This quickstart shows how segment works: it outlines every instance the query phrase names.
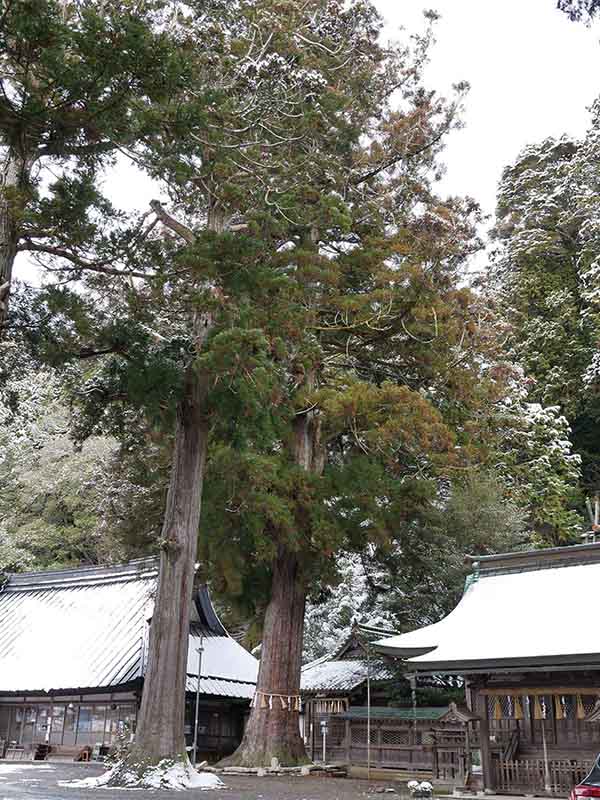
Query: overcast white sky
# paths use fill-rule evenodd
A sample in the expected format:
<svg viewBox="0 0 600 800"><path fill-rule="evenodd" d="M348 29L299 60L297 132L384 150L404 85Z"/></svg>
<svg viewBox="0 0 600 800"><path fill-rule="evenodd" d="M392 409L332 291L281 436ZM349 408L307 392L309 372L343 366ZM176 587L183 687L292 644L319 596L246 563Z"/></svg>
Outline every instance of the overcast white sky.
<svg viewBox="0 0 600 800"><path fill-rule="evenodd" d="M588 107L600 92L600 24L590 28L570 22L566 16L556 10L556 0L379 0L374 0L388 24L387 35L392 38L401 24L409 30L420 27L423 9L433 8L443 16L437 26L437 42L428 71L429 85L442 91L461 80L467 80L472 88L467 100L466 128L452 134L445 156L447 171L443 186L449 193L470 194L489 213L494 211L496 187L503 167L512 162L523 146L547 136L583 135L589 120Z"/></svg>

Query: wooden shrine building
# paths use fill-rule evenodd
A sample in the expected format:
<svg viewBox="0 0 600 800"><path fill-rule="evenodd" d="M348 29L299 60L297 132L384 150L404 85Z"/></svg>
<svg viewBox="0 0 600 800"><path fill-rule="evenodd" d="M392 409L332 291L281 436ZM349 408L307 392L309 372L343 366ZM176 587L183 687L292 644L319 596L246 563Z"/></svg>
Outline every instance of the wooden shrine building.
<svg viewBox="0 0 600 800"><path fill-rule="evenodd" d="M403 668L390 657L378 653L372 644L383 634L392 632L354 623L351 631L338 648L302 668L302 685L303 713L301 721L307 751L313 760L323 759L323 721L327 726L325 748L326 760L346 763L360 767L388 768L408 770L417 777L428 778L436 777L450 782L459 775L459 783L465 772L465 754L458 759L455 754L457 737L468 751L474 716L444 699L445 692L439 692L440 705L414 705L410 684L403 674ZM429 690L429 697L438 694Z"/></svg>
<svg viewBox="0 0 600 800"><path fill-rule="evenodd" d="M301 692L303 707L301 717L301 728L307 751L312 758L318 758L322 751L321 722L329 719L331 715L347 712L350 708L366 706L368 692L372 706L386 706L393 693L396 676L399 672L391 659L376 652L371 646L372 642L382 637L391 635L393 631L353 623L350 632L336 649L302 667L301 678Z"/></svg>
<svg viewBox="0 0 600 800"><path fill-rule="evenodd" d="M409 633L378 641L380 652L403 659L416 680L430 675L461 676L464 680L466 704L477 720L470 745L473 756L465 780L473 782L480 761L483 789L494 792L565 795L586 774L600 750L600 639L594 622L600 584L600 542L559 548L468 558L472 570L463 596L455 610L439 622Z"/></svg>
<svg viewBox="0 0 600 800"><path fill-rule="evenodd" d="M75 569L10 575L0 590L0 758L30 758L37 752L39 756L86 759L108 753L120 739L134 735L147 661L148 636L158 575L158 560L150 558L110 567L84 567ZM226 633L215 612L207 589L203 586L195 596L190 621L186 707L186 739L190 745L193 737L194 704L198 678L198 647L202 636L198 741L201 758L217 759L234 751L241 740L244 722L255 689L258 661Z"/></svg>

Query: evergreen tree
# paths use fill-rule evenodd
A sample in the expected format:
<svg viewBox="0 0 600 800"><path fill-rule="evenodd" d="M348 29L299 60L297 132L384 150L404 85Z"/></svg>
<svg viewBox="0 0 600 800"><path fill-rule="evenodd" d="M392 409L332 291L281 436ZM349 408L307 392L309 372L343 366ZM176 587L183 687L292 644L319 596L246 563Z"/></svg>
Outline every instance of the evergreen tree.
<svg viewBox="0 0 600 800"><path fill-rule="evenodd" d="M232 408L239 419L264 425L266 401L282 389L287 393L285 419L303 394L316 388L314 334L300 335L314 315L302 305L312 280L325 286L331 262L320 250L326 245L350 247L359 222L366 234L377 227L386 192L375 192L384 172L395 171L400 183L429 202L419 177L435 157L442 134L452 125L453 109L421 89L419 73L430 37L417 38L415 57L405 48L384 51L378 43L379 22L372 7L359 1L350 8L316 1L307 5L241 2L228 9L217 3L176 17L171 27L180 41L191 43L192 79L160 113L160 130L140 143L135 154L154 174L168 178L177 216L156 201L151 203L152 216L129 228L88 180L85 188L85 234L65 249L45 247L47 266L81 282L77 293L55 286L32 302L30 326L38 350L47 361L72 361L69 374L75 400L81 405L80 437L104 430L125 437L132 415L142 410L149 425L166 429L175 420L171 477L163 523L160 580L151 630L149 665L135 745L115 779L166 758L183 758L183 706L187 628L206 447L211 425L230 423L227 414ZM318 432L314 413L292 413L293 436L285 439L299 475L320 473L323 460L310 441ZM301 759L303 752L293 714L285 714L284 749ZM303 624L304 584L295 593L294 624ZM288 665L292 684L297 683L301 635L291 640L298 655ZM296 574L296 555L282 546L282 571ZM390 97L402 85L406 107L400 112L391 111ZM403 208L399 192L386 213L389 220ZM380 313L362 309L364 332ZM65 210L50 204L43 211L61 220ZM277 316L264 300L286 300ZM262 753L275 746L273 725ZM269 681L267 660L263 658L263 680ZM373 138L372 146L360 146L364 135ZM376 262L384 256L373 239ZM424 214L421 225L434 224L434 218ZM161 238L158 222L171 234ZM200 47L204 36L212 47Z"/></svg>
<svg viewBox="0 0 600 800"><path fill-rule="evenodd" d="M164 504L165 449L143 436L136 442L133 436L121 444L111 436L91 436L78 444L73 440L71 415L60 380L54 371L30 362L18 378L14 373L0 388L0 571L15 571L69 567L77 564L116 563L154 551ZM20 347L21 368L23 364L23 351Z"/></svg>
<svg viewBox="0 0 600 800"><path fill-rule="evenodd" d="M158 102L164 102L183 77L180 73L181 62L167 34L158 30L164 22L165 3L107 2L60 0L5 1L0 6L0 62L2 66L0 101L0 331L4 328L13 278L13 267L17 254L47 252L57 255L71 252L90 235L85 218L86 201L93 188L97 173L116 152L128 150L134 143L151 136L158 122L149 111ZM110 260L96 262L95 269L110 270ZM93 267L80 261L77 267Z"/></svg>
<svg viewBox="0 0 600 800"><path fill-rule="evenodd" d="M495 297L510 323L508 338L511 359L521 365L527 380L522 383L522 397L535 405L529 407L540 420L554 408L566 418L554 448L548 448L548 457L571 438L575 453L581 459L583 486L587 491L597 491L599 477L598 396L596 392L599 326L597 284L600 220L596 189L597 176L598 111L596 107L592 127L584 141L547 140L525 149L515 164L505 170L499 192L496 237L500 243L494 265ZM556 516L542 537L554 542L577 527L572 514L570 520ZM568 485L574 486L573 474L559 492L568 501ZM577 496L571 491L570 504L577 503ZM546 492L559 488L546 484Z"/></svg>
<svg viewBox="0 0 600 800"><path fill-rule="evenodd" d="M386 529L372 500L390 493L398 505L414 472L428 473L438 454L443 461L453 436L426 393L464 334L467 296L456 289L454 278L472 243L472 209L457 202L442 204L431 194L428 183L443 134L451 124L453 111L420 88L421 57L381 49L377 42L378 22L371 7L358 3L350 10L328 4L347 45L343 48L318 16L291 29L311 41L319 29L326 31L325 48L340 61L320 58L321 86L336 86L314 105L328 135L316 145L300 136L289 157L294 169L271 187L274 199L270 206L260 206L262 227L258 253L248 274L224 273L223 292L229 303L205 360L209 371L226 371L227 378L212 394L222 413L215 417L214 438L220 442L210 457L205 527L238 545L235 553L219 538L211 544L225 570L242 587L244 596L259 598L255 587L262 586L265 603L261 662L255 703L240 750L231 760L246 764L268 764L273 756L288 764L305 758L294 709L277 699L298 696L305 598L317 574L325 581L335 553L354 535L356 548ZM403 86L402 111L392 110L392 94ZM339 68L354 49L354 69L346 74ZM438 383L441 404L455 376ZM363 485L365 506L354 499L357 485ZM265 399L272 407L263 419L248 410L264 411ZM251 236L254 212L245 209ZM375 521L360 528L367 512ZM252 364L253 382L244 380ZM353 111L349 127L345 109Z"/></svg>

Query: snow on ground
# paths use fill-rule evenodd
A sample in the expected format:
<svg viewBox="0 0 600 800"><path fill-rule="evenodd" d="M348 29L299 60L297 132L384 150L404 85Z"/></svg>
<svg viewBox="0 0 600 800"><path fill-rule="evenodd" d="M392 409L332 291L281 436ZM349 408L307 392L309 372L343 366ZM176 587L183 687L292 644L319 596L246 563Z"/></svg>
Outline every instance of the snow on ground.
<svg viewBox="0 0 600 800"><path fill-rule="evenodd" d="M148 769L141 780L134 771L121 775L121 782L126 785L122 788L139 789L169 789L173 790L196 789L204 790L225 788L224 784L217 775L210 773L199 773L189 765L162 761L154 768ZM114 770L109 770L100 776L68 781L59 781L57 785L67 788L97 788L106 786L112 777Z"/></svg>
<svg viewBox="0 0 600 800"><path fill-rule="evenodd" d="M50 765L34 764L30 762L26 762L22 763L0 763L0 780L2 780L4 775L10 775L25 770L52 770L55 768Z"/></svg>

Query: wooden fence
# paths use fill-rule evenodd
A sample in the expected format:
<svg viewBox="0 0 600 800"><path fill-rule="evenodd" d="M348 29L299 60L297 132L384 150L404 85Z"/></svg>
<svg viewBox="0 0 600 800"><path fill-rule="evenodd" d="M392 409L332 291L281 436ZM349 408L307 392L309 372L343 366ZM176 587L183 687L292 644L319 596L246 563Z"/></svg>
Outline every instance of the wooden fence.
<svg viewBox="0 0 600 800"><path fill-rule="evenodd" d="M464 731L450 730L431 730L431 722L420 722L416 731L411 722L391 720L373 720L370 727L369 748L367 726L364 720L337 719L329 716L326 746L326 759L364 766L370 763L372 767L403 769L424 777L443 779L463 786L470 764ZM313 724L309 750L313 759L322 759L323 740L320 723Z"/></svg>
<svg viewBox="0 0 600 800"><path fill-rule="evenodd" d="M561 796L568 795L572 787L581 781L588 774L592 767L594 761L569 759L549 759L548 764L548 776L546 776L545 763L543 759L531 758L533 759L505 760L495 761L495 789L500 792L526 792L530 793L545 792L547 782L551 794Z"/></svg>
<svg viewBox="0 0 600 800"><path fill-rule="evenodd" d="M362 721L339 720L329 717L326 756L328 760L345 762L357 765L366 765L369 760L372 766L379 767L405 768L410 770L431 772L434 762L432 742L419 732L419 742L414 742L413 728L405 723L400 725L394 722L375 720L371 723L370 736L370 749L367 745L367 725ZM311 756L318 759L322 758L322 739L320 726L313 726L313 735L311 745Z"/></svg>

